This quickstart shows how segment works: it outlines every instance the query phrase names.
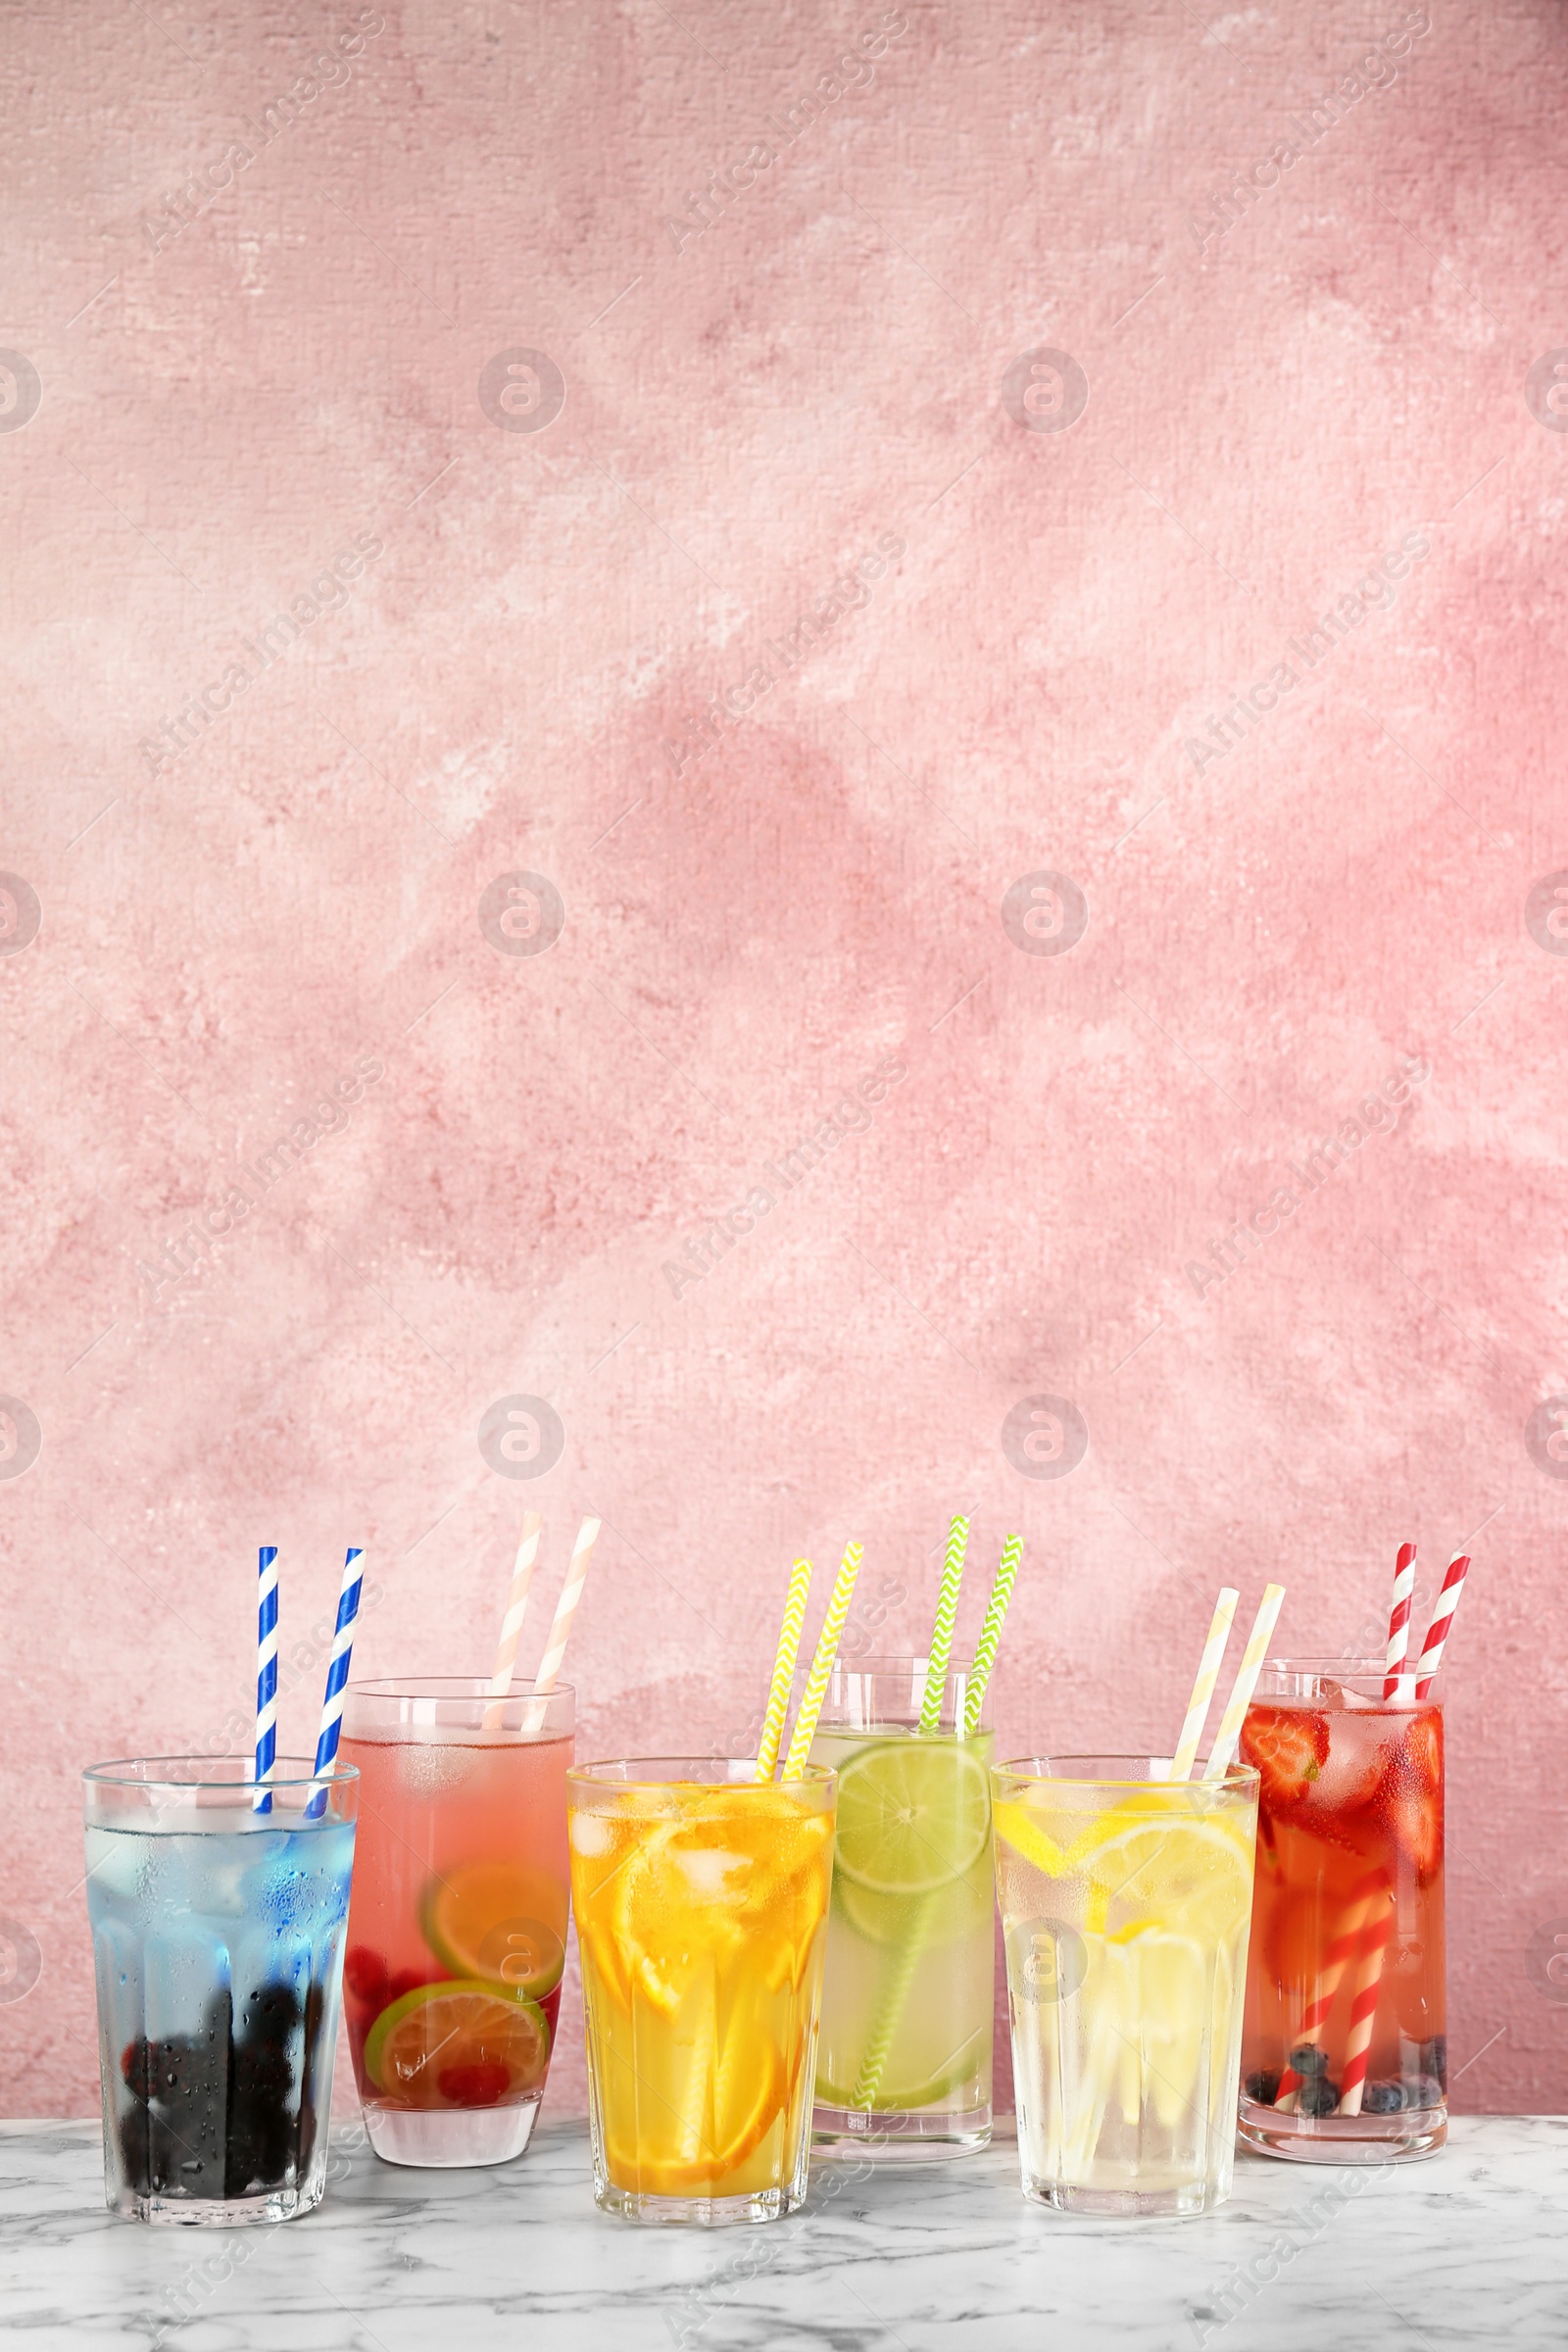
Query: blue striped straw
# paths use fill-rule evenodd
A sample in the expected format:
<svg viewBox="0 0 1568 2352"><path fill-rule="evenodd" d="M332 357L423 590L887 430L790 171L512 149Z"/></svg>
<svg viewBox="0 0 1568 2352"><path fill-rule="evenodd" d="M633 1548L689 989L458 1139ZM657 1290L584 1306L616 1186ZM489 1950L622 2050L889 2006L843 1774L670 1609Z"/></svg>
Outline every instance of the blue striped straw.
<svg viewBox="0 0 1568 2352"><path fill-rule="evenodd" d="M349 1675L354 1626L360 1605L362 1578L357 1565L363 1555L362 1547L349 1547L344 1567L334 1634L322 1704L314 1771L319 1777L333 1761L337 1753L344 1703L344 1690ZM325 1811L328 1794L327 1786L318 1780L304 1808L305 1819L318 1819Z"/></svg>
<svg viewBox="0 0 1568 2352"><path fill-rule="evenodd" d="M259 1550L258 1654L255 1755L253 1810L270 1814L273 1797L269 1785L274 1773L276 1744L278 1619L277 1546L262 1545Z"/></svg>

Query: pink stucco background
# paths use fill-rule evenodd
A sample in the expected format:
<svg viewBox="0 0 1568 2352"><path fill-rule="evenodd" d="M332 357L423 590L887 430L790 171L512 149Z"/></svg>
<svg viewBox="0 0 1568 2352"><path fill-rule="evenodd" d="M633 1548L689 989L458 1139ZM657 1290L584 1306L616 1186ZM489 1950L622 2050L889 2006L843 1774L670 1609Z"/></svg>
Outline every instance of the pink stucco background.
<svg viewBox="0 0 1568 2352"><path fill-rule="evenodd" d="M973 1511L978 1591L1009 1527L1028 1544L997 1687L1002 1747L1170 1744L1217 1586L1287 1583L1283 1646L1339 1651L1377 1638L1397 1541L1418 1539L1422 1606L1452 1548L1476 1557L1451 1654L1449 1884L1455 2104L1501 2110L1568 2105L1564 1816L1568 1331L1561 1182L1568 815L1560 765L1568 403L1561 148L1568 40L1555 0L1292 7L725 4L236 7L7 10L0 400L4 1150L0 1457L0 2111L81 2114L96 2103L76 1772L96 1756L244 1744L258 1542L282 1547L286 1747L309 1746L343 1546L368 1547L359 1671L486 1668L522 1511L547 1515L532 1661L580 1513L606 1522L570 1650L586 1753L726 1742L755 1721L790 1558L865 1542L862 1639L923 1644L948 1512ZM514 1396L533 1417L481 1452L485 1414Z"/></svg>

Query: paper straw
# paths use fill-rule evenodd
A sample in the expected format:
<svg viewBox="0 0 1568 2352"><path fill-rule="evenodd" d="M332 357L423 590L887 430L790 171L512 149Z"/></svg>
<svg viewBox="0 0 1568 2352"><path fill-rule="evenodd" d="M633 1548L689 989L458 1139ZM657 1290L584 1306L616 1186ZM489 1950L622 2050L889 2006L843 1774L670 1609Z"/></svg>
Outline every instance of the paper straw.
<svg viewBox="0 0 1568 2352"><path fill-rule="evenodd" d="M873 2110L890 2049L906 2004L914 1971L925 1948L935 1899L928 1893L917 1898L902 1933L902 1940L894 1963L884 1982L850 2100L853 2109Z"/></svg>
<svg viewBox="0 0 1568 2352"><path fill-rule="evenodd" d="M1307 2045L1320 2048L1334 2000L1347 1970L1357 1949L1366 1919L1379 1892L1389 1884L1381 1872L1373 1872L1357 1883L1341 1917L1334 1936L1326 1948L1314 1984L1313 1997L1306 2009L1293 2049ZM1276 2109L1289 2112L1294 2105L1295 2096L1304 2078L1286 2064L1274 2104Z"/></svg>
<svg viewBox="0 0 1568 2352"><path fill-rule="evenodd" d="M1363 1930L1360 1958L1353 1991L1338 2113L1344 2117L1360 2115L1380 1982L1392 1930L1394 1897L1392 1886Z"/></svg>
<svg viewBox="0 0 1568 2352"><path fill-rule="evenodd" d="M543 1697L554 1690L601 1524L599 1518L589 1517L582 1521L575 1541L566 1579L558 1603L547 1645L534 1685L535 1693Z"/></svg>
<svg viewBox="0 0 1568 2352"><path fill-rule="evenodd" d="M802 1557L792 1567L756 1765L756 1779L759 1783L771 1779L776 1766L803 1628L812 1571L810 1559Z"/></svg>
<svg viewBox="0 0 1568 2352"><path fill-rule="evenodd" d="M1203 1776L1205 1782L1221 1779L1234 1761L1244 1721L1285 1596L1285 1588L1271 1584L1266 1587Z"/></svg>
<svg viewBox="0 0 1568 2352"><path fill-rule="evenodd" d="M541 1516L536 1510L525 1514L501 1632L481 1728L489 1730L501 1729L513 1681L517 1648L538 1549Z"/></svg>
<svg viewBox="0 0 1568 2352"><path fill-rule="evenodd" d="M939 1730L969 1527L968 1519L960 1515L952 1518L930 1645L919 1729L927 1737Z"/></svg>
<svg viewBox="0 0 1568 2352"><path fill-rule="evenodd" d="M273 1803L269 1784L274 1775L276 1743L278 1619L277 1546L262 1545L259 1552L258 1649L254 1778L257 1785L252 1808L259 1813L270 1813Z"/></svg>
<svg viewBox="0 0 1568 2352"><path fill-rule="evenodd" d="M990 1678L1023 1550L1023 1537L1010 1534L1005 1540L984 1618L966 1687L962 1736L972 1739L978 1732L985 1691Z"/></svg>
<svg viewBox="0 0 1568 2352"><path fill-rule="evenodd" d="M1236 1589L1221 1588L1171 1767L1170 1781L1190 1780L1240 1594Z"/></svg>
<svg viewBox="0 0 1568 2352"><path fill-rule="evenodd" d="M786 1780L798 1777L807 1760L845 1620L848 1614L864 1547L853 1541L846 1548L831 1594L786 1757L783 1776Z"/></svg>
<svg viewBox="0 0 1568 2352"><path fill-rule="evenodd" d="M318 1777L332 1764L338 1749L345 1690L349 1674L354 1629L361 1600L363 1547L351 1547L347 1550L321 1710L314 1772L317 1780L304 1809L305 1819L318 1819L326 1811L328 1788Z"/></svg>
<svg viewBox="0 0 1568 2352"><path fill-rule="evenodd" d="M1404 1543L1398 1549L1393 1592L1386 1653L1383 1697L1387 1700L1396 1695L1407 1649L1414 1581L1415 1543Z"/></svg>
<svg viewBox="0 0 1568 2352"><path fill-rule="evenodd" d="M1417 1700L1427 1699L1442 1660L1445 1646L1458 1604L1470 1561L1469 1555L1457 1555L1446 1570L1420 1655L1414 1695Z"/></svg>

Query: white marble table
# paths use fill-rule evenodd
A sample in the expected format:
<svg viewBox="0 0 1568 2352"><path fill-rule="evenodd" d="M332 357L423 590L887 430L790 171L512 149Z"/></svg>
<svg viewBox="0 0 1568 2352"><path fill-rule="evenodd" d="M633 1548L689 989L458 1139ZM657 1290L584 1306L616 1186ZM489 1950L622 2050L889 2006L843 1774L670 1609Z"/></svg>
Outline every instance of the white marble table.
<svg viewBox="0 0 1568 2352"><path fill-rule="evenodd" d="M827 2346L880 2352L1166 2352L1207 2344L1231 2352L1410 2352L1452 2346L1563 2347L1568 2341L1568 2118L1458 2120L1448 2150L1427 2163L1369 2176L1239 2157L1234 2202L1207 2219L1149 2225L1082 2223L1023 2203L1010 2142L978 2159L898 2175L821 2167L807 2211L774 2228L714 2232L641 2230L599 2214L591 2203L583 2128L546 2122L525 2160L493 2172L437 2175L382 2167L365 2148L358 2124L333 2132L335 2177L316 2216L265 2231L160 2230L111 2219L103 2208L97 2125L0 2125L0 2338L32 2352L166 2345L179 2352L584 2352Z"/></svg>

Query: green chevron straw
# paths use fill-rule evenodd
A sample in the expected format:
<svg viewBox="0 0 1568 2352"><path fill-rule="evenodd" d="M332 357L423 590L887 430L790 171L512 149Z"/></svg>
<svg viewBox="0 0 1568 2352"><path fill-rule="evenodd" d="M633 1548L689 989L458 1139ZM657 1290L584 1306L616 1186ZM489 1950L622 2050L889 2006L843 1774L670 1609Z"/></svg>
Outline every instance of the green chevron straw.
<svg viewBox="0 0 1568 2352"><path fill-rule="evenodd" d="M964 1717L964 1736L971 1739L978 1733L983 1698L993 1666L1023 1549L1023 1538L1015 1534L1006 1537L988 1604L967 1684Z"/></svg>
<svg viewBox="0 0 1568 2352"><path fill-rule="evenodd" d="M952 1519L928 1658L919 1728L921 1735L932 1736L939 1732L969 1527L968 1519L958 1514Z"/></svg>

